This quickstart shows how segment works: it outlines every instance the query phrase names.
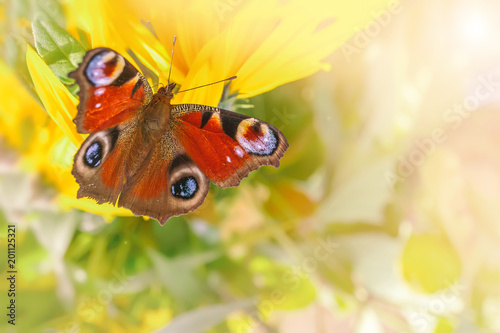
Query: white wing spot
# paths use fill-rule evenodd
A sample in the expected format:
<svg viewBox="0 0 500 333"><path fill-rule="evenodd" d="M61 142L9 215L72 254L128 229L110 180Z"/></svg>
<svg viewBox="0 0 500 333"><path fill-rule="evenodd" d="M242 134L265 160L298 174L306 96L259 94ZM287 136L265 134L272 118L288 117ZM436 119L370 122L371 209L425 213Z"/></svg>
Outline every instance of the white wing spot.
<svg viewBox="0 0 500 333"><path fill-rule="evenodd" d="M234 149L235 152L237 156L240 156L238 157L243 158L244 154L243 148L242 150L240 147L236 146Z"/></svg>
<svg viewBox="0 0 500 333"><path fill-rule="evenodd" d="M94 91L94 95L98 97L102 95L103 95L106 90L106 88L102 87L100 88L99 88Z"/></svg>

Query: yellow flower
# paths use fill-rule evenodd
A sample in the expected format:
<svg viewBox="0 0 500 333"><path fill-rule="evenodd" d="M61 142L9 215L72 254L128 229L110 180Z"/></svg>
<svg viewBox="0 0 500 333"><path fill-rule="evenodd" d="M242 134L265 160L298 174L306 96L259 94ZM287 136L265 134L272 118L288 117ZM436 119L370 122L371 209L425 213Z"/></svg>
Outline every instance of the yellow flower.
<svg viewBox="0 0 500 333"><path fill-rule="evenodd" d="M36 131L37 127L46 123L48 118L43 110L27 92L18 80L14 72L2 61L0 61L0 76L3 80L0 80L0 133L7 141L11 146L23 152L30 151L32 145L36 143L32 134Z"/></svg>
<svg viewBox="0 0 500 333"><path fill-rule="evenodd" d="M18 150L21 154L19 163L23 170L30 172L39 172L51 181L57 188L61 189L65 188L66 181L59 172L57 164L54 163L53 147L60 141L65 139L66 137L59 127L55 124L42 108L28 93L19 81L14 73L4 62L0 61L0 73L2 77L0 84L0 135L2 135L10 146Z"/></svg>
<svg viewBox="0 0 500 333"><path fill-rule="evenodd" d="M127 58L131 63L136 64L135 60L126 52L129 50L133 50L143 64L158 75L159 66L163 70L168 67L167 59L169 59L168 53L156 38L141 21L139 17L130 8L119 2L114 3L107 0L103 1L97 0L90 0L88 1L69 1L65 3L65 7L68 25L67 30L77 37L79 29L85 32L90 41L92 48L105 46L115 50ZM124 39L131 35L136 36L134 41Z"/></svg>
<svg viewBox="0 0 500 333"><path fill-rule="evenodd" d="M186 1L142 1L91 0L87 1L69 1L65 3L69 31L80 38L83 30L92 47L103 46L115 49L134 63L144 65L158 75L161 83L167 83L171 45L174 35L178 36L172 68L172 80L186 89L220 80L235 75L239 77L231 83L231 93L237 93L240 98L249 97L268 91L282 84L303 78L328 67L323 60L374 16L368 11L388 4L388 0L367 2L359 0L346 6L339 1L334 2L315 0L307 2L292 0L286 2L275 0L257 0L241 2L207 1L198 0ZM72 160L71 156L84 139L76 131L72 120L76 112L77 101L32 49L28 47L26 60L37 92L48 113L70 141L57 141L52 155L58 163L59 179L64 195L61 201L66 207L76 207L102 214L131 214L128 210L118 209L110 205L98 206L89 200L75 200L77 185L69 173ZM222 93L223 85L219 84L181 94L176 97L174 103L196 103L217 106ZM128 51L132 51L139 61L135 61Z"/></svg>
<svg viewBox="0 0 500 333"><path fill-rule="evenodd" d="M250 97L270 90L280 85L303 78L328 67L323 60L365 24L376 17L375 10L388 5L388 0L365 1L357 0L348 4L341 1L314 0L305 2L300 0L281 1L275 0L229 1L220 0L214 1L197 0L185 1L128 0L124 1L110 0L74 1L68 3L69 22L73 28L79 27L90 35L93 47L105 45L116 49L122 54L130 48L138 58L160 75L160 82L166 83L173 35L178 37L173 61L172 80L186 89L237 75L238 79L231 83L231 92L238 92L238 98ZM202 89L194 90L178 96L177 103L201 103L215 106L219 103L223 85L215 85ZM147 22L154 29L154 34L141 24L141 20Z"/></svg>

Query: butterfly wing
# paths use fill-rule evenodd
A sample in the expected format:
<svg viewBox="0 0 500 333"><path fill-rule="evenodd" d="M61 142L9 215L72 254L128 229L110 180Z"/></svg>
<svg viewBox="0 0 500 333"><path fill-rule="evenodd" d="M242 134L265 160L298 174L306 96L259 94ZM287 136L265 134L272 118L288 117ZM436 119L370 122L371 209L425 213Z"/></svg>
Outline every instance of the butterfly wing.
<svg viewBox="0 0 500 333"><path fill-rule="evenodd" d="M107 129L131 118L152 98L152 92L150 86L137 69L118 53L108 48L96 48L86 53L80 66L68 76L75 79L80 88L79 94L80 102L78 106L78 113L74 121L77 127L77 131L81 133L91 133Z"/></svg>
<svg viewBox="0 0 500 333"><path fill-rule="evenodd" d="M139 112L151 97L151 89L144 78L126 59L116 52L107 48L97 48L87 52L78 68L68 75L75 79L80 88L78 112L74 120L79 133L91 133L84 142L75 156L72 172L80 186L78 197L89 197L94 199L99 203L109 202L115 203L126 181L126 163L131 153L131 145L137 135L138 124L134 116Z"/></svg>
<svg viewBox="0 0 500 333"><path fill-rule="evenodd" d="M106 202L115 203L126 182L126 176L132 166L126 163L130 163L131 149L138 133L137 129L137 125L129 122L113 128L90 134L75 155L72 172L77 182L80 186L77 195L78 198L87 197L95 199L100 204Z"/></svg>
<svg viewBox="0 0 500 333"><path fill-rule="evenodd" d="M114 51L106 48L98 48L88 52L77 70L70 74L80 87L78 113L74 120L80 133L91 133L75 155L72 173L80 186L78 197L90 197L101 203L107 202L128 208L137 215L146 215L156 219L163 225L171 216L183 214L193 210L201 204L208 193L209 179L221 187L235 186L252 171L263 165L277 166L288 145L283 134L273 126L257 119L220 109L206 106L189 104L170 106L171 92L167 89L164 94L153 95L147 81L126 59Z"/></svg>
<svg viewBox="0 0 500 333"><path fill-rule="evenodd" d="M77 198L86 197L93 198L100 204L107 202L128 208L135 214L149 216L164 224L170 217L186 213L195 209L202 203L208 192L209 186L209 180L188 156L170 132L165 132L160 142L153 142L141 129L141 124L132 120L111 129L94 133L89 136L75 156L73 174L80 185Z"/></svg>
<svg viewBox="0 0 500 333"><path fill-rule="evenodd" d="M107 202L128 208L137 215L146 215L156 219L163 224L169 217L189 212L200 205L208 192L209 180L186 154L182 147L167 128L161 135L152 134L144 115L150 111L147 107L152 98L151 89L142 75L123 57L111 49L99 48L88 51L78 69L70 74L80 86L78 112L75 122L80 133L91 133L84 142L75 156L72 173L80 186L77 198L87 197L92 198L100 204ZM152 106L157 109L159 98Z"/></svg>
<svg viewBox="0 0 500 333"><path fill-rule="evenodd" d="M209 179L221 188L236 186L252 171L264 165L279 166L279 161L288 147L288 143L284 135L275 127L258 119L221 109L202 105L184 104L172 106L172 129L189 156Z"/></svg>
<svg viewBox="0 0 500 333"><path fill-rule="evenodd" d="M153 217L163 225L170 217L190 212L202 204L209 190L209 180L189 157L170 131L166 132L158 143L153 146L136 173L128 182L119 198L118 205L131 209L137 215L144 215Z"/></svg>

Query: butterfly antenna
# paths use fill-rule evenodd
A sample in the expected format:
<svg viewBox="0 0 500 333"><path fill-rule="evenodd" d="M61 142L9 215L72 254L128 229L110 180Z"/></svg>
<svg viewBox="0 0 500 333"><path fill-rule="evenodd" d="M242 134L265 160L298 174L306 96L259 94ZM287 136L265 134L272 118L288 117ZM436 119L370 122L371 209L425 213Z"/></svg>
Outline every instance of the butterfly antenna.
<svg viewBox="0 0 500 333"><path fill-rule="evenodd" d="M207 84L203 85L188 89L176 92L179 93L188 91L204 87L219 83L232 80L237 78L237 76L232 76L232 77L222 80Z"/></svg>
<svg viewBox="0 0 500 333"><path fill-rule="evenodd" d="M170 80L172 68L173 57L175 44L176 40L176 36L174 34L173 41L171 55L171 59L169 68L168 81L168 85L170 85Z"/></svg>

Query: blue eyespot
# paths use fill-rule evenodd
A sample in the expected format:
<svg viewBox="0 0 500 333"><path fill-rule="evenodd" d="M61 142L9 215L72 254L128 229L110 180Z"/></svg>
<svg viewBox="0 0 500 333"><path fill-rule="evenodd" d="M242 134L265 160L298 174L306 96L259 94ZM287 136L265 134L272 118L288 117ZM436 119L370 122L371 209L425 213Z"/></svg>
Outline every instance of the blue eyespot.
<svg viewBox="0 0 500 333"><path fill-rule="evenodd" d="M197 182L195 178L191 176L187 177L184 177L179 180L172 185L171 189L173 196L178 198L185 199L189 199L193 197L197 191L198 190L198 186Z"/></svg>
<svg viewBox="0 0 500 333"><path fill-rule="evenodd" d="M86 165L92 168L96 167L101 163L102 159L102 148L99 142L96 141L89 146L86 151L84 161Z"/></svg>
<svg viewBox="0 0 500 333"><path fill-rule="evenodd" d="M113 51L109 50L107 51L103 51L93 56L85 69L85 75L90 83L97 87L110 85L122 74L125 63L124 58L120 55Z"/></svg>

